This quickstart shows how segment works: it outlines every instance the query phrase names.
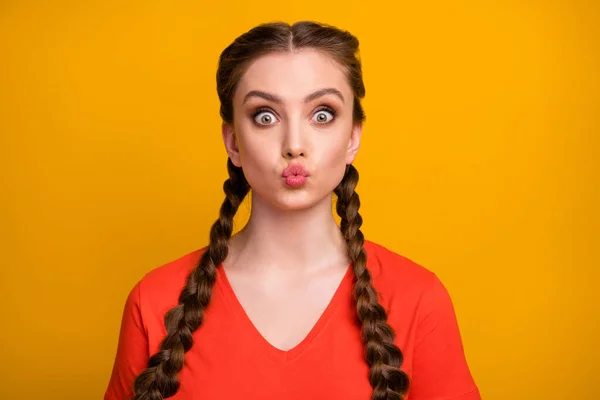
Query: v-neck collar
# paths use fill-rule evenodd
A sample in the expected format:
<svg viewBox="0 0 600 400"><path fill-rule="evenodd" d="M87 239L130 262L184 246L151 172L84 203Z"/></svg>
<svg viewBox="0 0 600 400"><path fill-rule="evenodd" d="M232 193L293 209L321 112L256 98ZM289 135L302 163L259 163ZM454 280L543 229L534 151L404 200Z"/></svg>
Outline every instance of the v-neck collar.
<svg viewBox="0 0 600 400"><path fill-rule="evenodd" d="M269 342L260 332L256 327L246 312L234 291L232 286L222 265L217 266L217 276L221 283L217 284L227 304L234 315L245 326L246 330L253 339L255 345L260 347L268 355L278 361L284 362L288 362L296 358L304 352L307 348L319 335L327 325L340 306L352 284L354 275L352 268L352 264L350 264L328 304L320 316L307 335L295 346L288 350L283 350L276 347Z"/></svg>

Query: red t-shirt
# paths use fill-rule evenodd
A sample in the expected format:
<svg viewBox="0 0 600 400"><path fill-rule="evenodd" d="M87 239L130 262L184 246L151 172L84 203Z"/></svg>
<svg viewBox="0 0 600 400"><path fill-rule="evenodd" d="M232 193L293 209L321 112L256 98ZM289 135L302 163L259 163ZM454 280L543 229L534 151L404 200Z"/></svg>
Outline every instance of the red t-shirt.
<svg viewBox="0 0 600 400"><path fill-rule="evenodd" d="M360 335L360 325L356 322L352 291L354 274L349 269L325 311L305 339L289 351L279 350L268 343L250 321L236 297L223 270L220 266L211 301L206 311L204 323L194 334L194 345L185 356L185 364L179 375L181 384L174 400L289 400L324 399L369 400L372 393ZM448 293L436 275L406 258L372 242L366 241L367 267L372 273L374 287L380 293L380 302L388 312L388 321L397 333L396 344L405 356L402 368L412 380L407 400L480 400L480 394L467 366L453 306ZM163 322L165 313L175 305L188 273L197 265L202 248L150 272L133 288L126 302L116 357L105 400L123 400L133 398L133 380L145 367L149 357L157 351L166 332Z"/></svg>

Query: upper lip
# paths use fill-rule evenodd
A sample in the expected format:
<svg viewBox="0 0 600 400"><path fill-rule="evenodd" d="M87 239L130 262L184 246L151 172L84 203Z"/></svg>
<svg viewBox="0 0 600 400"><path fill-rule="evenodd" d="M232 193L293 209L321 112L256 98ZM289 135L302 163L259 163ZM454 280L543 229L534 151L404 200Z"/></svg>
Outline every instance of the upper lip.
<svg viewBox="0 0 600 400"><path fill-rule="evenodd" d="M309 176L309 173L302 165L298 164L292 164L285 168L282 174L282 177L294 176L295 175L305 176L305 177Z"/></svg>

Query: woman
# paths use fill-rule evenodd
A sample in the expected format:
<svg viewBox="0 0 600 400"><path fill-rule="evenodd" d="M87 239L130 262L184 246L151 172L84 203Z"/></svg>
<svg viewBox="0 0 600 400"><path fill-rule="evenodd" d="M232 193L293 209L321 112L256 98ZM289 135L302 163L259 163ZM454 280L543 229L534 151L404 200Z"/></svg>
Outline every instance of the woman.
<svg viewBox="0 0 600 400"><path fill-rule="evenodd" d="M355 191L359 175L352 164L358 151L365 117L360 101L365 96L357 39L347 32L313 22L300 22L291 26L283 23L262 24L239 37L221 53L217 76L217 90L221 102L222 136L228 155L229 179L224 183L225 200L210 233L209 245L149 273L133 289L126 302L116 360L104 399L158 400L171 397L184 400L273 399L349 399L474 400L481 398L466 363L452 303L444 287L433 273L388 249L364 239L360 229L359 198ZM252 187L251 216L246 226L232 238L232 218ZM340 227L336 223L331 208L332 193L336 193Z"/></svg>

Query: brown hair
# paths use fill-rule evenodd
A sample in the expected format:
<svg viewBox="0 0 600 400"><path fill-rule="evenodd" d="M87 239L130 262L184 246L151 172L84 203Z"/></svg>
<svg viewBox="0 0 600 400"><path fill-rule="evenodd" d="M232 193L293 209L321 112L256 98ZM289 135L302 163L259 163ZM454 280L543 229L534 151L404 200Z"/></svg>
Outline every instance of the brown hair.
<svg viewBox="0 0 600 400"><path fill-rule="evenodd" d="M235 167L229 158L227 163L229 175L223 186L226 198L221 207L219 217L210 230L210 243L202 255L196 268L191 272L179 297L179 303L165 315L166 336L161 343L160 350L149 359L147 367L135 380L135 400L160 400L173 396L179 388L178 372L183 368L184 355L193 345L193 333L202 323L205 310L210 300L213 286L216 280L216 270L228 256L228 242L232 235L234 215L250 188L241 168ZM366 252L364 248L364 237L361 231L362 219L359 213L360 201L355 189L358 182L358 173L354 166L348 164L344 177L334 191L337 197L336 210L341 219L340 228L347 243L348 255L352 263L355 277L354 290L357 317L362 327L362 338L365 348L365 359L370 368L369 378L373 391L372 400L401 400L408 390L409 382L407 375L400 369L403 358L400 349L394 344L395 332L387 322L387 313L379 303L377 293L373 288L371 275L366 266ZM357 123L364 122L365 116L360 101L365 95L361 64L358 54L359 41L351 34L331 26L308 21L303 21L291 25L284 23L271 23L259 25L239 37L221 53L217 74L217 89L221 105L220 112L222 120L233 123L233 94L249 62L265 54L275 52L287 52L304 48L315 49L329 55L343 67L354 94L353 120Z"/></svg>

